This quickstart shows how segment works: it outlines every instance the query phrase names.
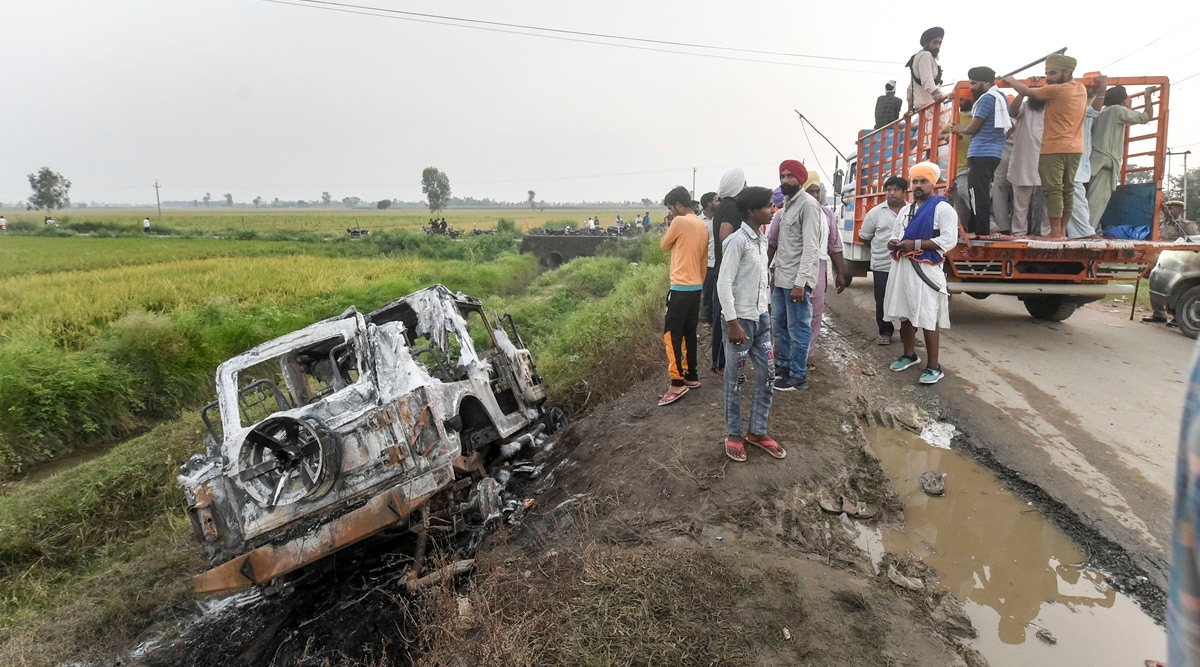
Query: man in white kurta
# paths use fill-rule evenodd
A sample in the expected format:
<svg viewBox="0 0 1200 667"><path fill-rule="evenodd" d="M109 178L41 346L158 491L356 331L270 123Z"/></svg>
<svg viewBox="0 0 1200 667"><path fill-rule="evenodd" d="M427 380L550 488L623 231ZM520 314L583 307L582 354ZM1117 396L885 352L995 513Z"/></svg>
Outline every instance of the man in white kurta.
<svg viewBox="0 0 1200 667"><path fill-rule="evenodd" d="M914 201L900 209L888 244L890 249L901 252L889 274L884 300L884 319L899 324L904 354L889 366L894 371L902 371L920 362L916 349L916 328L923 331L928 360L919 380L920 384L934 384L944 377L938 358L938 335L940 328L950 328L948 291L942 265L912 260L904 254L932 250L943 255L956 247L958 238L958 218L953 206L944 200L937 202L934 212L933 232L928 239L904 239L906 230L922 206L929 203L941 171L934 163L922 162L910 168L909 173Z"/></svg>

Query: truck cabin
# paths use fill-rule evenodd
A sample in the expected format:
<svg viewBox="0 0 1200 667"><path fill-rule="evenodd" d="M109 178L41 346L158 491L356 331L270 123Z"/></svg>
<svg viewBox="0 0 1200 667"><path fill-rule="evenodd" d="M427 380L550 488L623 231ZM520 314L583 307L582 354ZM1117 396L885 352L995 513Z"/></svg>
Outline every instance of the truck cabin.
<svg viewBox="0 0 1200 667"><path fill-rule="evenodd" d="M949 93L945 102L930 104L877 130L865 130L859 133L856 156L849 170L852 175L843 191L853 199L845 205L848 230L852 210L853 232L847 240L861 244L858 232L867 211L885 200L883 184L894 173L907 177L908 168L918 162L928 160L942 168L942 181L938 184L937 193L948 198L959 171L966 168L959 163L958 148L962 137L941 130L960 125L962 101L973 99L968 81L959 81ZM1162 186L1166 164L1170 85L1167 77L1109 77L1108 86L1124 85L1129 93L1129 106L1140 110L1145 104L1144 88L1158 86L1152 97L1154 115L1148 124L1127 126L1117 188L1101 219L1099 233L1118 227L1141 228L1145 241L1158 241L1160 213L1163 200ZM1088 73L1075 78L1086 86L1094 83L1098 73ZM1035 88L1045 84L1043 79L1023 79L1026 85ZM998 82L1010 101L1015 95L1004 83ZM981 239L965 244L988 243Z"/></svg>

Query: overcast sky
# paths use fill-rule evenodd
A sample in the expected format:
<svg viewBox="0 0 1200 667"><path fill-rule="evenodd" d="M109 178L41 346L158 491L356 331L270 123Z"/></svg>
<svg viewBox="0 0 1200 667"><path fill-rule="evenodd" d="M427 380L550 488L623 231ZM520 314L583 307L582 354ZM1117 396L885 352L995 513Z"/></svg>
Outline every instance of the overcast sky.
<svg viewBox="0 0 1200 667"><path fill-rule="evenodd" d="M919 33L934 23L947 29L941 57L947 82L963 78L968 67L986 64L1003 73L1065 45L1080 62L1078 73L1094 70L1132 53L1104 71L1111 75L1165 74L1181 84L1172 91L1170 146L1200 149L1200 77L1180 82L1200 70L1200 8L1178 1L1145 11L1078 13L1072 3L1016 1L949 11L948 6L887 2L812 3L613 0L595 3L531 0L525 2L346 0L374 7L656 40L878 61L849 62L706 50L694 52L809 67L701 57L476 30L248 0L163 1L5 0L0 5L0 62L6 63L0 112L0 202L28 197L26 174L48 165L73 181L73 201L153 203L156 177L167 201L233 193L235 200L340 197L421 199L420 172L431 164L447 172L455 195L522 201L530 188L546 201L659 198L674 184L690 185L696 167L698 192L715 189L721 173L734 166L745 167L751 184L775 185L777 162L793 156L832 172L834 151L810 131L813 152L793 109L799 109L848 154L857 130L872 126L874 101L889 78L906 83L905 61L918 47ZM645 47L678 51L676 46L641 43Z"/></svg>

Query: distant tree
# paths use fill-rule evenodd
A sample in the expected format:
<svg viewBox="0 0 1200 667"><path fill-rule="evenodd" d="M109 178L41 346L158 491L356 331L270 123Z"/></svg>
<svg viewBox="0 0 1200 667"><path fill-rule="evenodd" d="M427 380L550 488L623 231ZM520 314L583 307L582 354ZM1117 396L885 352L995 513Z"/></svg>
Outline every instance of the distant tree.
<svg viewBox="0 0 1200 667"><path fill-rule="evenodd" d="M332 202L332 197L328 191L322 192L321 199L323 206L330 206Z"/></svg>
<svg viewBox="0 0 1200 667"><path fill-rule="evenodd" d="M203 201L206 207L210 206L211 198L211 194L206 192L205 196L203 197Z"/></svg>
<svg viewBox="0 0 1200 667"><path fill-rule="evenodd" d="M194 208L198 208L198 204L199 204L198 200L193 199L193 206Z"/></svg>
<svg viewBox="0 0 1200 667"><path fill-rule="evenodd" d="M392 201L388 199L384 199L378 201L376 205L378 210L383 210L387 209L392 205Z"/></svg>
<svg viewBox="0 0 1200 667"><path fill-rule="evenodd" d="M648 198L642 198L641 203L644 207L648 208L654 206L655 202Z"/></svg>
<svg viewBox="0 0 1200 667"><path fill-rule="evenodd" d="M255 208L259 208L263 202L263 198L260 196L256 196L254 200L253 199L253 204Z"/></svg>
<svg viewBox="0 0 1200 667"><path fill-rule="evenodd" d="M233 207L233 197L231 193L227 193L222 196L225 200L228 207Z"/></svg>
<svg viewBox="0 0 1200 667"><path fill-rule="evenodd" d="M61 209L70 204L69 191L72 183L59 173L55 172L48 167L43 167L35 174L28 174L28 180L33 193L29 198L29 205L37 209Z"/></svg>
<svg viewBox="0 0 1200 667"><path fill-rule="evenodd" d="M1186 219L1196 221L1200 212L1200 168L1192 168L1187 171L1187 193L1186 197L1187 209L1184 214ZM1170 176L1168 190L1170 199L1184 199L1184 176Z"/></svg>
<svg viewBox="0 0 1200 667"><path fill-rule="evenodd" d="M422 173L422 191L426 196L430 211L436 213L444 208L451 195L451 186L447 175L435 167L426 167Z"/></svg>
<svg viewBox="0 0 1200 667"><path fill-rule="evenodd" d="M535 200L536 194L534 190L527 190L527 203L532 211L535 207Z"/></svg>
<svg viewBox="0 0 1200 667"><path fill-rule="evenodd" d="M341 201L345 207L350 208L354 208L360 205L362 201L360 197L354 196L344 197Z"/></svg>

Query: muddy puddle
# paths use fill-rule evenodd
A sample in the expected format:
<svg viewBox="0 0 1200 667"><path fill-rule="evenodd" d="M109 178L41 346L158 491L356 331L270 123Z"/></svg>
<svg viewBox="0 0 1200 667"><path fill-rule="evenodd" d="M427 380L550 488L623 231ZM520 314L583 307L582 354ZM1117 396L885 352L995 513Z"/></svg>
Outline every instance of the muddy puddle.
<svg viewBox="0 0 1200 667"><path fill-rule="evenodd" d="M1165 631L1144 614L1134 601L1107 585L1103 573L1089 566L1088 557L1034 509L1002 487L990 472L952 450L934 447L908 431L876 427L866 431L872 453L878 457L905 505L904 528L860 529L857 541L878 562L884 551L902 556L909 552L936 570L939 583L962 601L980 637L970 642L996 667L1045 664L1064 665L1143 665L1145 660L1165 658ZM931 498L921 490L920 476L929 470L944 473L945 496ZM1058 642L1050 646L1036 635L1045 628Z"/></svg>

